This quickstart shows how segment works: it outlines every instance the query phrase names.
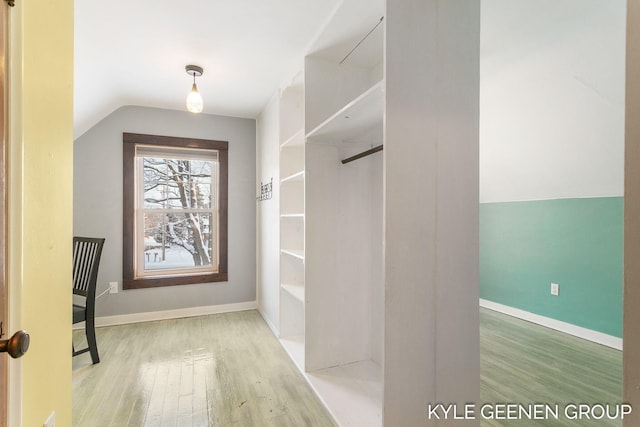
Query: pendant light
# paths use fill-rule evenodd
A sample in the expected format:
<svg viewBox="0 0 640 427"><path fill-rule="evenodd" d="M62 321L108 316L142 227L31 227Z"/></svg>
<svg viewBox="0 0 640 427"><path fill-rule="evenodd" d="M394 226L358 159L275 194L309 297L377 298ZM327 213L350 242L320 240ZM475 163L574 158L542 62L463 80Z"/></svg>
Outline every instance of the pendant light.
<svg viewBox="0 0 640 427"><path fill-rule="evenodd" d="M196 77L200 77L203 73L203 68L199 66L193 65L188 65L185 67L187 74L193 76L193 83L191 92L188 95L186 101L186 106L187 110L193 113L198 113L202 112L203 108L203 101L202 97L198 91L197 86L195 80Z"/></svg>

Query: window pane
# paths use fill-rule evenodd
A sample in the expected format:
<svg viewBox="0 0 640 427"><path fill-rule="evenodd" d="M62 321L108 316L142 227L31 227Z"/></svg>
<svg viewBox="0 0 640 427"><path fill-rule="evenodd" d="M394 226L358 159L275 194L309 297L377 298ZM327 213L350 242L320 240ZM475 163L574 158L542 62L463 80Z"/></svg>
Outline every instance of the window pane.
<svg viewBox="0 0 640 427"><path fill-rule="evenodd" d="M211 225L213 220L211 213L160 213L146 212L144 216L144 270L199 268L211 267L218 264L215 258L212 263L213 254L211 243L217 237L212 235Z"/></svg>
<svg viewBox="0 0 640 427"><path fill-rule="evenodd" d="M123 213L123 288L128 289L228 281L227 264L227 222L228 142L163 136L123 133L124 180Z"/></svg>
<svg viewBox="0 0 640 427"><path fill-rule="evenodd" d="M143 157L144 197L144 209L210 209L212 205L212 173L215 167L214 161L200 160L191 160L151 157Z"/></svg>

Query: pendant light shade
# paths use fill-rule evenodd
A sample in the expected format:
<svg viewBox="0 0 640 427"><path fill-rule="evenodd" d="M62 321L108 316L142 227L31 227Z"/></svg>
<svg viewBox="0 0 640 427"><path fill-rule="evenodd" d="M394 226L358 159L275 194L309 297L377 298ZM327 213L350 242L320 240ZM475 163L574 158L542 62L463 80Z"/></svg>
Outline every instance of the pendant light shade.
<svg viewBox="0 0 640 427"><path fill-rule="evenodd" d="M186 99L186 106L187 110L193 113L198 113L202 112L203 108L203 99L199 92L195 83L194 83L191 91L188 95Z"/></svg>
<svg viewBox="0 0 640 427"><path fill-rule="evenodd" d="M203 108L203 99L198 90L195 80L196 76L200 77L203 73L203 68L198 66L192 65L188 65L185 67L187 74L193 76L193 83L191 92L188 95L186 101L186 106L187 110L193 113L198 113L202 112Z"/></svg>

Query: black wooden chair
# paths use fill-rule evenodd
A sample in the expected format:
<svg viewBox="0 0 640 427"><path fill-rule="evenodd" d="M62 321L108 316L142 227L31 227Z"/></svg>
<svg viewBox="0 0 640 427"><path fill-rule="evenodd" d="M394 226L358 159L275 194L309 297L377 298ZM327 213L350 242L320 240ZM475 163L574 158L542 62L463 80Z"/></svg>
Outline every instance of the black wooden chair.
<svg viewBox="0 0 640 427"><path fill-rule="evenodd" d="M100 363L95 335L95 299L98 269L102 250L105 239L99 238L73 237L73 294L84 297L85 301L85 305L73 304L73 324L85 321L85 334L87 339L88 347L77 351L73 348L73 356L88 352L90 353L93 364Z"/></svg>

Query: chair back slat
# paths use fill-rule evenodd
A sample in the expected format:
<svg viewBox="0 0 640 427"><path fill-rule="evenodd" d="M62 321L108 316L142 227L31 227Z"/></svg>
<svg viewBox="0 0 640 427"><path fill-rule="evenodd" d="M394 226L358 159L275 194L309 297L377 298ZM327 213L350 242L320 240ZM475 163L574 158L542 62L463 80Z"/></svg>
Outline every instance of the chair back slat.
<svg viewBox="0 0 640 427"><path fill-rule="evenodd" d="M87 297L95 295L98 269L102 249L105 239L99 238L95 238L73 237L73 268L72 272L73 282L73 293L79 295Z"/></svg>

